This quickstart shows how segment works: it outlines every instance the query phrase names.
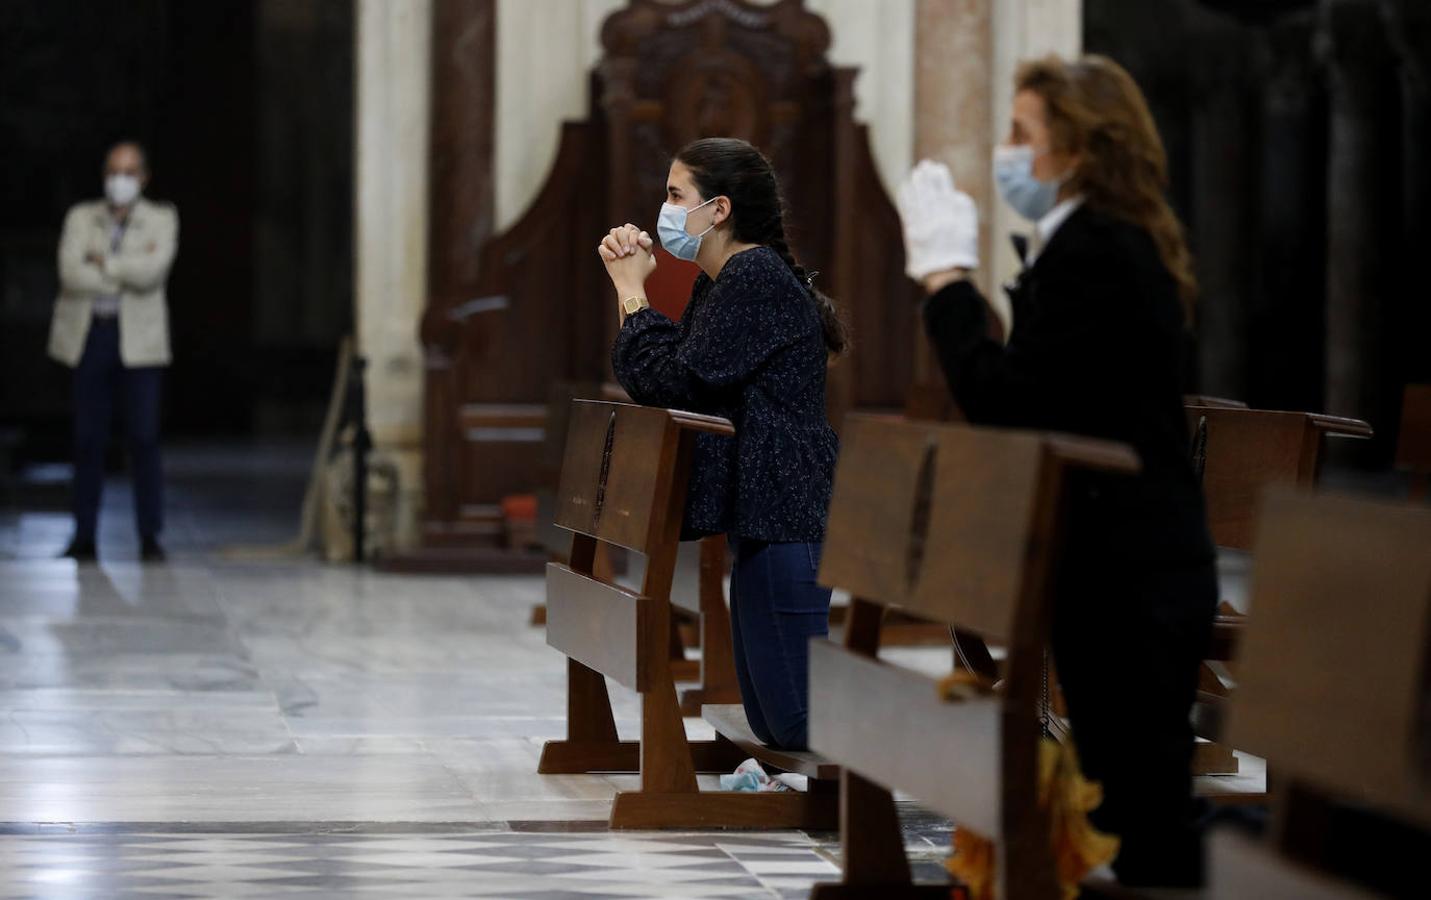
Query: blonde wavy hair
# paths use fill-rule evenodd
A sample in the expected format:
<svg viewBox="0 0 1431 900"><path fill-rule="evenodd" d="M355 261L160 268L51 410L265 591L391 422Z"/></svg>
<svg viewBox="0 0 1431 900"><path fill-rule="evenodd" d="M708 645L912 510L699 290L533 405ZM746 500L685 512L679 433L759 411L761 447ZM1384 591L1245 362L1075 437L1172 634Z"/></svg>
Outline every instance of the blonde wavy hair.
<svg viewBox="0 0 1431 900"><path fill-rule="evenodd" d="M1070 190L1082 196L1088 207L1139 226L1150 233L1162 262L1176 282L1186 318L1191 323L1198 287L1183 227L1164 196L1168 181L1166 152L1142 92L1127 71L1107 57L1090 54L1070 63L1054 56L1024 63L1015 74L1016 91L1030 90L1041 97L1045 103L1052 150L1079 155L1079 161L1069 179Z"/></svg>

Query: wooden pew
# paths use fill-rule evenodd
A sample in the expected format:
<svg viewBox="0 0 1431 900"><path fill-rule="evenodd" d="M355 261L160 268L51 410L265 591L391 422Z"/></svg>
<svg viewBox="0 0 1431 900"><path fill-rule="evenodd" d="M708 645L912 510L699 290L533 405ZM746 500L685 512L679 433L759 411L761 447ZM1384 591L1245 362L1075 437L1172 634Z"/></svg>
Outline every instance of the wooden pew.
<svg viewBox="0 0 1431 900"><path fill-rule="evenodd" d="M1431 384L1412 384L1405 388L1395 462L1397 467L1409 472L1411 476L1410 496L1413 500L1425 501L1431 493Z"/></svg>
<svg viewBox="0 0 1431 900"><path fill-rule="evenodd" d="M1009 900L1058 897L1045 820L1036 799L1045 678L1045 653L1056 561L1061 542L1064 476L1072 469L1136 472L1139 460L1127 446L1062 436L927 423L900 423L853 417L847 419L819 580L851 591L855 615L876 617L881 607L896 606L928 619L966 630L1007 648L1003 690L997 696L955 703L942 702L931 679L878 660L873 653L820 641L812 642L810 726L811 747L842 765L840 825L844 862L844 882L816 886L812 898L949 897L949 888L913 886L891 791L906 790L922 803L999 843L1000 896Z"/></svg>
<svg viewBox="0 0 1431 900"><path fill-rule="evenodd" d="M572 401L597 399L615 402L629 402L629 395L617 384L562 382L552 388L547 410L547 434L542 449L542 486L537 489L539 535L551 561L566 562L570 546L570 533L558 527L553 519ZM732 702L739 699L737 681L729 651L721 656L719 633L712 642L716 647L713 661L687 660L684 653L687 643L672 638L672 670L676 681L701 683L682 694L683 711L690 716L699 716L700 702ZM699 634L702 607L719 608L710 618L727 615L722 582L704 577L708 564L701 563L715 554L725 555L723 538L708 538L713 546L683 546L678 558L677 581L672 597L682 609L682 617L689 616ZM629 561L626 551L601 544L598 548L593 572L601 579L611 581L626 575ZM545 603L533 606L530 621L533 626L545 626L547 609ZM689 645L700 646L699 636ZM680 602L689 595L692 600Z"/></svg>
<svg viewBox="0 0 1431 900"><path fill-rule="evenodd" d="M1372 427L1364 421L1302 412L1288 412L1230 407L1189 405L1184 408L1193 433L1205 422L1207 435L1206 466L1202 479L1207 503L1209 526L1216 546L1250 551L1257 517L1257 504L1263 487L1283 480L1302 486L1313 486L1320 477L1326 437L1371 438Z"/></svg>
<svg viewBox="0 0 1431 900"><path fill-rule="evenodd" d="M1248 405L1244 401L1207 395L1188 394L1183 397L1184 405L1186 406L1247 409Z"/></svg>
<svg viewBox="0 0 1431 900"><path fill-rule="evenodd" d="M1217 547L1244 552L1252 550L1259 498L1267 485L1285 482L1309 488L1319 482L1327 437L1370 438L1373 429L1364 421L1308 413L1251 409L1215 399L1212 405L1187 405L1184 410L1205 464L1202 479L1210 532ZM1245 617L1225 602L1219 609L1207 658L1221 663L1232 659ZM1236 774L1240 767L1231 749L1219 743L1199 741L1193 767L1195 775ZM1205 704L1217 704L1229 690L1217 673L1205 666L1201 676L1200 700ZM1216 714L1204 711L1205 731L1216 732Z"/></svg>
<svg viewBox="0 0 1431 900"><path fill-rule="evenodd" d="M1232 744L1266 758L1279 774L1271 786L1273 813L1268 839L1261 847L1228 835L1214 835L1208 895L1220 898L1346 898L1372 895L1328 872L1348 853L1337 845L1335 809L1345 803L1423 832L1431 828L1431 736L1426 725L1431 679L1431 510L1276 488L1265 493L1256 540L1251 609L1242 643L1238 690L1230 701L1228 735ZM1422 860L1387 859L1406 878L1419 879Z"/></svg>
<svg viewBox="0 0 1431 900"><path fill-rule="evenodd" d="M833 783L813 782L809 793L700 792L696 772L730 772L745 756L730 740L690 741L686 735L670 666L671 592L694 440L698 433L733 434L733 425L723 419L670 410L580 400L573 405L555 512L556 523L574 534L569 565L550 563L547 574L547 643L568 656L568 737L545 744L539 766L541 774L639 771L640 789L616 794L610 819L612 828L770 827L829 828L835 823L837 800ZM647 557L641 589L636 592L595 576L593 564L599 545L617 545ZM637 691L641 698L641 740L621 741L616 730L605 678Z"/></svg>

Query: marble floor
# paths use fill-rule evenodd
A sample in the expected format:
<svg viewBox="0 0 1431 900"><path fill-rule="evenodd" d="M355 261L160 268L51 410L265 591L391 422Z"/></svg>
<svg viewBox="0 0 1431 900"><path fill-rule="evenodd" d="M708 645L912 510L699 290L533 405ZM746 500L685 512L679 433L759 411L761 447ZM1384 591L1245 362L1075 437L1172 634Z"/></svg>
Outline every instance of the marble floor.
<svg viewBox="0 0 1431 900"><path fill-rule="evenodd" d="M544 589L536 577L407 576L303 559L235 559L225 549L236 544L280 544L295 531L308 457L302 446L173 449L168 457L168 564L137 563L123 479L109 492L97 566L54 559L69 536L61 470L34 470L0 514L0 897L245 896L804 897L812 883L838 876L835 835L794 833L610 834L604 825L614 791L634 783L632 776L537 776L541 743L564 732L564 661L526 621ZM904 803L908 843L921 878L938 881L949 844L949 825ZM636 737L637 697L612 685L619 730ZM947 650L902 651L910 664L947 665ZM692 737L710 737L707 725L688 719Z"/></svg>
<svg viewBox="0 0 1431 900"><path fill-rule="evenodd" d="M810 837L799 833L678 833L630 836L588 832L514 831L493 826L413 832L139 832L11 836L0 842L0 896L209 897L331 896L335 897L650 898L806 897L814 879L836 880L839 871Z"/></svg>
<svg viewBox="0 0 1431 900"><path fill-rule="evenodd" d="M537 776L541 742L564 733L564 661L526 621L543 588L537 577L407 577L293 558L234 558L233 546L280 545L294 534L309 456L303 446L173 448L166 461L169 563L140 565L122 477L109 485L97 566L54 559L69 537L64 467L32 468L0 513L0 897L239 896L804 897L814 882L838 877L836 836L795 833L611 834L604 825L614 791L635 781L630 776ZM910 806L908 836L923 877L938 880L949 827ZM637 697L612 685L620 730L635 737ZM703 722L688 720L693 737L711 737Z"/></svg>

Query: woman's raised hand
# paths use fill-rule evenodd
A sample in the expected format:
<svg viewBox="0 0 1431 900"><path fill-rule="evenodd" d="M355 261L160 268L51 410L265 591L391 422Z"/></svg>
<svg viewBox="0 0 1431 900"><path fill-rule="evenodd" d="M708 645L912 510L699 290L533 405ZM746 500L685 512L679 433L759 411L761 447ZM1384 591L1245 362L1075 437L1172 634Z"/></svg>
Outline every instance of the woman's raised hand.
<svg viewBox="0 0 1431 900"><path fill-rule="evenodd" d="M976 269L979 263L978 210L973 198L955 188L952 176L946 165L923 159L899 188L897 204L903 226L906 254L906 272L913 279L921 281L931 274L956 269Z"/></svg>
<svg viewBox="0 0 1431 900"><path fill-rule="evenodd" d="M639 288L657 265L652 249L653 243L650 234L629 223L612 229L601 241L598 250L610 278L619 291L624 289Z"/></svg>

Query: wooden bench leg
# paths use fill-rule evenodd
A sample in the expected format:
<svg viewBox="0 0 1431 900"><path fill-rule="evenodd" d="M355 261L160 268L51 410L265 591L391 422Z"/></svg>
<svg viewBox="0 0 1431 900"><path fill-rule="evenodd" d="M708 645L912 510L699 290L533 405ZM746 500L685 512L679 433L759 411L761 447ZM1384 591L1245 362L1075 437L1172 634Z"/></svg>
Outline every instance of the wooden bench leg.
<svg viewBox="0 0 1431 900"><path fill-rule="evenodd" d="M837 798L826 783L806 793L790 792L772 793L700 791L696 778L698 762L724 762L719 771L729 772L741 759L734 743L724 739L694 744L687 739L675 688L663 660L655 665L649 686L642 694L642 736L640 750L641 790L618 792L613 801L610 824L615 829L719 828L830 828L837 820ZM648 621L645 644L652 658L659 655L669 628L669 603L656 606Z"/></svg>
<svg viewBox="0 0 1431 900"><path fill-rule="evenodd" d="M839 813L844 875L841 883L816 884L810 894L811 900L885 900L889 898L949 898L952 892L949 885L914 885L904 847L901 829L892 793L846 768L841 771Z"/></svg>
<svg viewBox="0 0 1431 900"><path fill-rule="evenodd" d="M722 538L709 538L701 541L700 580L700 623L701 653L700 686L681 692L681 705L683 716L699 716L703 705L741 703L733 656L733 643L730 618L724 595L725 552Z"/></svg>
<svg viewBox="0 0 1431 900"><path fill-rule="evenodd" d="M852 598L845 619L845 631L843 642L847 649L872 657L877 657L881 640L881 625L884 612L883 607L858 598Z"/></svg>
<svg viewBox="0 0 1431 900"><path fill-rule="evenodd" d="M619 740L605 677L573 659L568 658L567 737L565 741L548 741L544 746L538 769L539 774L572 774L599 771L634 771L635 767L626 763L636 746L634 742L623 742Z"/></svg>

